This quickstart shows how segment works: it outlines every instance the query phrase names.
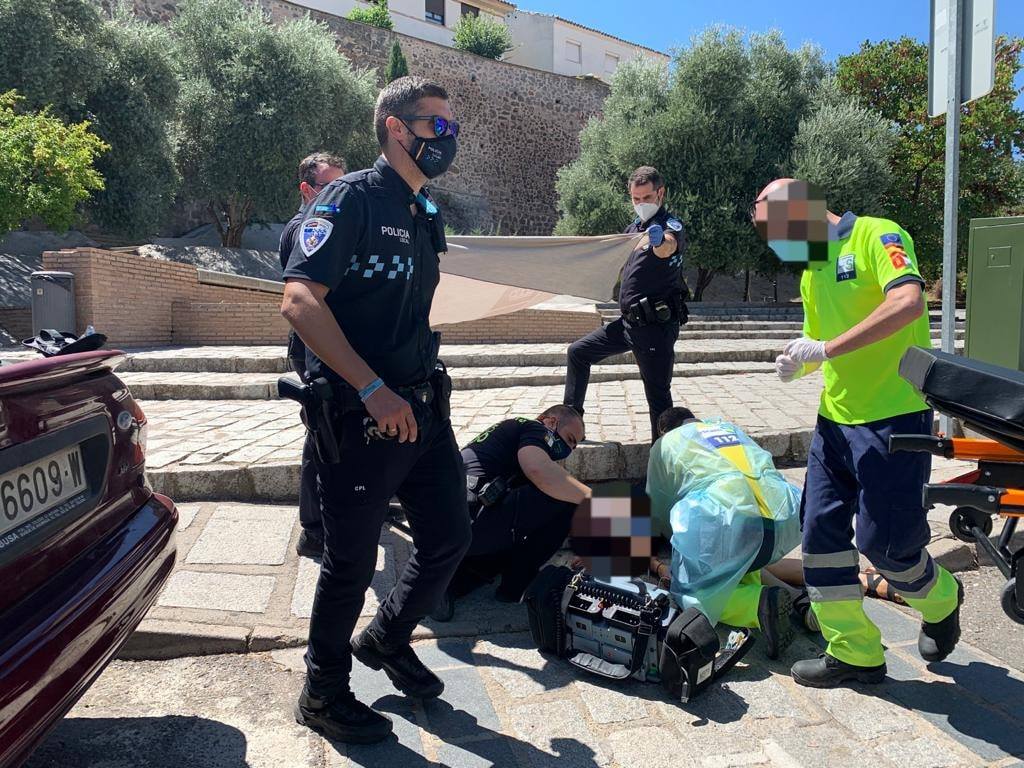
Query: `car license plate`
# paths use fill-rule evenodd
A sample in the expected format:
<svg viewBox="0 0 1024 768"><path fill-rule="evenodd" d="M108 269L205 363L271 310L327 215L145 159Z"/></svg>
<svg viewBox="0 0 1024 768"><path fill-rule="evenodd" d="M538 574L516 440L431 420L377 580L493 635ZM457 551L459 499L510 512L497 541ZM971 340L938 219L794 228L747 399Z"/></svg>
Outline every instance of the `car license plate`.
<svg viewBox="0 0 1024 768"><path fill-rule="evenodd" d="M80 447L76 445L52 454L27 465L0 475L0 536L38 518L84 490L87 485L82 465Z"/></svg>

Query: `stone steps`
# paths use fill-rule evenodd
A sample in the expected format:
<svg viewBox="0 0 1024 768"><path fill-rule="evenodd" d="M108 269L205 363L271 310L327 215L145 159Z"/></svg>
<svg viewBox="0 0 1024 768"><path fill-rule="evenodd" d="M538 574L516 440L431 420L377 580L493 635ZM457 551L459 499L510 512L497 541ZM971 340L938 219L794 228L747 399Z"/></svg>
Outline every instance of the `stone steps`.
<svg viewBox="0 0 1024 768"><path fill-rule="evenodd" d="M148 400L258 400L277 399L277 383L282 373L201 373L121 372L120 376L136 398ZM536 366L532 367L450 368L454 391L495 389L512 386L563 386L566 374L565 367ZM774 372L774 364L770 362L721 362L676 365L673 376L677 378ZM634 364L594 366L591 376L591 383L640 380L639 370Z"/></svg>

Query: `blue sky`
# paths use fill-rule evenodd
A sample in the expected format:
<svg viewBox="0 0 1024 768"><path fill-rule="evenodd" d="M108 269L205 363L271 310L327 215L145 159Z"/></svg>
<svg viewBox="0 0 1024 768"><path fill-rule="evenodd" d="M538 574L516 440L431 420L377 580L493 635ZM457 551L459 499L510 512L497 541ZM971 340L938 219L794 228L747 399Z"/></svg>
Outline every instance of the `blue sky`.
<svg viewBox="0 0 1024 768"><path fill-rule="evenodd" d="M646 46L668 52L674 47L687 44L691 36L712 24L723 23L756 32L778 27L793 48L808 40L819 44L830 59L856 51L863 40L878 40L906 35L928 42L930 0L858 0L841 4L832 0L646 0L642 2L617 0L517 0L522 9L554 14ZM996 33L1024 37L1024 0L996 0ZM1017 100L1017 108L1024 108L1024 96ZM1017 87L1024 86L1023 72L1018 78Z"/></svg>

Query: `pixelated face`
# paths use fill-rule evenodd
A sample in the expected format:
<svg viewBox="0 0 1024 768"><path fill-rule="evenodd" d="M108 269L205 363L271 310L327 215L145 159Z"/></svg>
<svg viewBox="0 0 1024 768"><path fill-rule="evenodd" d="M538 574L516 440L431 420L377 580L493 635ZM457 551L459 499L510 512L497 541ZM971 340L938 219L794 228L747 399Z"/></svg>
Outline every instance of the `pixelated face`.
<svg viewBox="0 0 1024 768"><path fill-rule="evenodd" d="M752 218L758 234L767 241L769 246L784 263L797 264L805 266L814 262L823 263L828 261L829 228L826 203L823 192L816 186L800 180L784 180L770 184L754 202L752 208Z"/></svg>
<svg viewBox="0 0 1024 768"><path fill-rule="evenodd" d="M652 551L652 533L650 513L650 499L640 491L635 496L630 484L619 483L594 489L593 497L585 500L578 506L574 516L570 536L572 549L592 575L599 579L640 576L648 573Z"/></svg>

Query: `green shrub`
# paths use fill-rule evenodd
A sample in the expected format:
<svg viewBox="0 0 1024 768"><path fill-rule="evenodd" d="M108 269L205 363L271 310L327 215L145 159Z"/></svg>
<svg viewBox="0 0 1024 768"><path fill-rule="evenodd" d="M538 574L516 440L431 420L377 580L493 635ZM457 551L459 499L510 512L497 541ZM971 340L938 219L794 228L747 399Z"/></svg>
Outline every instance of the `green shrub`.
<svg viewBox="0 0 1024 768"><path fill-rule="evenodd" d="M511 34L507 26L503 23L484 16L466 15L455 25L453 45L455 48L497 60L513 48Z"/></svg>
<svg viewBox="0 0 1024 768"><path fill-rule="evenodd" d="M368 8L353 8L345 18L389 30L393 28L393 23L387 7L387 0L373 0Z"/></svg>
<svg viewBox="0 0 1024 768"><path fill-rule="evenodd" d="M37 216L53 229L66 230L76 221L78 205L88 200L92 192L104 189L103 177L94 169L95 158L109 148L102 140L90 132L88 123L67 124L52 115L49 107L37 112L23 112L15 108L21 99L13 90L0 95L0 235L19 226L28 218Z"/></svg>

